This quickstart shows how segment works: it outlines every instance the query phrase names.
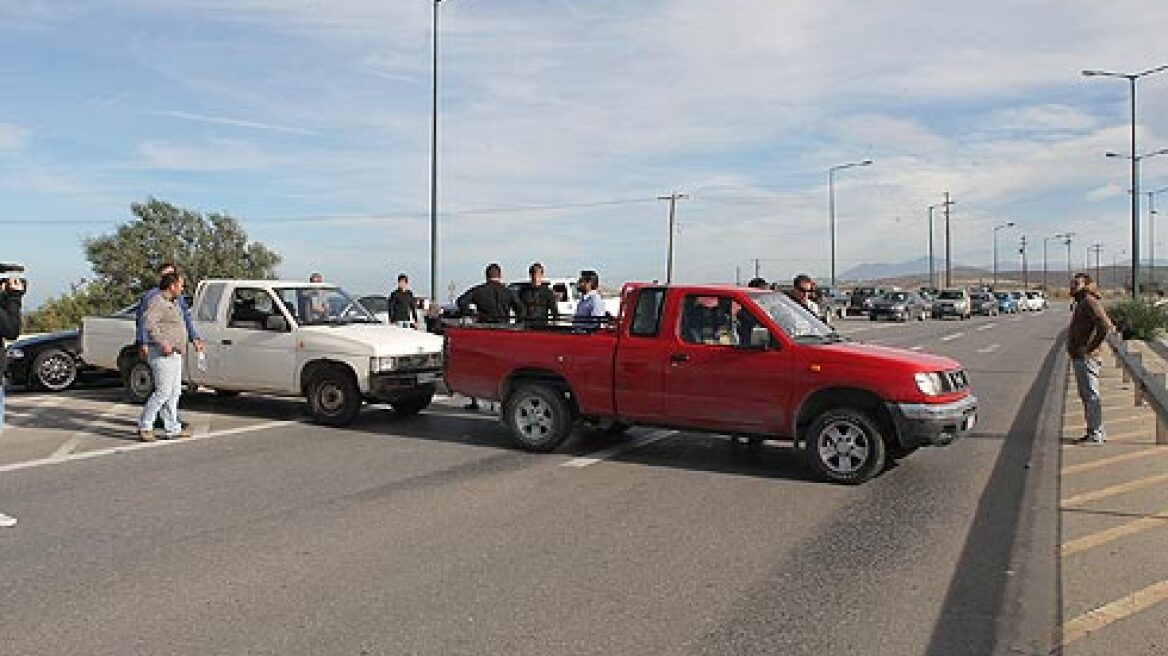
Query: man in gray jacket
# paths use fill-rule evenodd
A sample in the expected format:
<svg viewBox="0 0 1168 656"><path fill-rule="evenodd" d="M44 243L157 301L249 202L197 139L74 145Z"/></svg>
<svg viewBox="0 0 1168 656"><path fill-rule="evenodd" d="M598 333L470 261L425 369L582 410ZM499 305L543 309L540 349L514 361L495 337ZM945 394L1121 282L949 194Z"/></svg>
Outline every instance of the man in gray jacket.
<svg viewBox="0 0 1168 656"><path fill-rule="evenodd" d="M159 284L160 292L151 298L143 316L143 322L147 338L148 357L154 383L154 390L145 405L139 419L138 428L139 440L146 442L155 441L154 422L160 415L163 421L166 438L190 437L191 431L180 423L178 415L178 405L181 394L182 376L182 354L190 338L179 302L182 293L184 281L180 274L172 272L163 275ZM196 342L196 349L201 350L203 345Z"/></svg>

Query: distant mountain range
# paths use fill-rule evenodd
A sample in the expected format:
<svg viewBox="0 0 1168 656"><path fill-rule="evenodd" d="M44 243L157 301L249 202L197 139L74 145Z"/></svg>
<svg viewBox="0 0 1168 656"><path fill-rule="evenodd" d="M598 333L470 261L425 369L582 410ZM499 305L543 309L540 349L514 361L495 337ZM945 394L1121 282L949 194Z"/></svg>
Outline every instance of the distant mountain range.
<svg viewBox="0 0 1168 656"><path fill-rule="evenodd" d="M917 259L898 263L864 263L851 268L838 276L841 280L858 282L919 276L927 277L929 270L928 257L922 257ZM986 270L975 267L968 267L955 262L954 267L954 274L962 277L979 276L986 275ZM939 276L944 274L945 261L934 259L934 270ZM992 271L987 272L992 275Z"/></svg>

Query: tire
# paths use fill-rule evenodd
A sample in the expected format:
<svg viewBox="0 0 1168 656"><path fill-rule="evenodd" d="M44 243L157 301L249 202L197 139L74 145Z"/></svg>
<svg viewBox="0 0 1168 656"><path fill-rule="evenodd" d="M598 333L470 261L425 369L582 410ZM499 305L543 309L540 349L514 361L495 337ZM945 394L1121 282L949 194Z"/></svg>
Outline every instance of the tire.
<svg viewBox="0 0 1168 656"><path fill-rule="evenodd" d="M870 316L869 314L869 319L874 322L878 320L878 318L875 314L871 314Z"/></svg>
<svg viewBox="0 0 1168 656"><path fill-rule="evenodd" d="M221 398L225 398L229 399L238 397L241 393L241 392L237 390L219 389L215 389L215 394Z"/></svg>
<svg viewBox="0 0 1168 656"><path fill-rule="evenodd" d="M518 446L525 450L536 452L550 452L565 441L570 434L574 423L572 411L564 394L559 388L541 384L529 384L521 387L508 397L503 407L504 419Z"/></svg>
<svg viewBox="0 0 1168 656"><path fill-rule="evenodd" d="M416 415L429 406L432 400L434 393L433 389L426 391L421 391L403 398L391 404L395 413L404 416L411 416Z"/></svg>
<svg viewBox="0 0 1168 656"><path fill-rule="evenodd" d="M827 410L814 420L808 429L806 443L806 454L811 468L825 480L843 484L860 484L870 479L883 470L887 455L885 442L876 422L868 413L855 409L838 407Z"/></svg>
<svg viewBox="0 0 1168 656"><path fill-rule="evenodd" d="M53 392L63 391L71 387L76 381L78 374L77 360L69 353L62 349L51 348L41 352L34 358L29 375L31 386L43 390Z"/></svg>
<svg viewBox="0 0 1168 656"><path fill-rule="evenodd" d="M135 404L144 404L154 390L154 384L152 371L148 363L142 360L135 360L129 364L128 368L123 375L123 382L126 400Z"/></svg>
<svg viewBox="0 0 1168 656"><path fill-rule="evenodd" d="M332 366L315 375L308 385L307 399L311 416L319 423L330 426L339 427L352 423L360 411L363 401L354 377L349 370L336 366Z"/></svg>

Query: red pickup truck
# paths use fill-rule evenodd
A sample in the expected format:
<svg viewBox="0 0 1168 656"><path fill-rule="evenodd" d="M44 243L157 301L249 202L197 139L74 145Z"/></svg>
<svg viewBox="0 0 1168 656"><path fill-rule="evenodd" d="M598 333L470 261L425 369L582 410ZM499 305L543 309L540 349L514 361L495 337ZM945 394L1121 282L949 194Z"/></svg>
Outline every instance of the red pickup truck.
<svg viewBox="0 0 1168 656"><path fill-rule="evenodd" d="M630 284L622 290L620 315L615 322L598 326L537 326L499 325L451 326L446 331L445 381L451 390L473 397L501 401L503 417L521 448L550 452L566 439L578 421L599 422L619 431L632 425L649 425L767 439L789 439L805 450L810 465L824 478L841 483L861 483L882 471L889 458L901 458L923 445L946 445L974 427L977 405L961 364L949 358L848 341L781 292L723 286Z"/></svg>

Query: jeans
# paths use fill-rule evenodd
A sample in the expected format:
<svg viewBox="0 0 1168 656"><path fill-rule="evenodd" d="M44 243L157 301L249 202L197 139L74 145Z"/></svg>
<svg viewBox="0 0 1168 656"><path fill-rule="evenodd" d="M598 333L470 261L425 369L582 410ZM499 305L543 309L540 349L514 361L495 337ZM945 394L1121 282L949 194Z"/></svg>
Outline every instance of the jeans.
<svg viewBox="0 0 1168 656"><path fill-rule="evenodd" d="M5 424L5 412L4 408L5 404L5 377L0 375L0 433L3 432Z"/></svg>
<svg viewBox="0 0 1168 656"><path fill-rule="evenodd" d="M1099 375L1102 363L1098 358L1092 357L1085 358L1072 358L1071 361L1075 376L1079 394L1083 404L1087 429L1085 437L1102 441L1105 437L1105 432L1102 425L1102 407L1099 388Z"/></svg>
<svg viewBox="0 0 1168 656"><path fill-rule="evenodd" d="M181 394L182 374L182 355L176 352L164 357L159 348L152 345L149 350L148 359L154 382L154 390L145 405L139 419L138 425L140 430L152 429L156 419L161 416L166 434L175 435L180 432L181 426L178 416L178 405Z"/></svg>

